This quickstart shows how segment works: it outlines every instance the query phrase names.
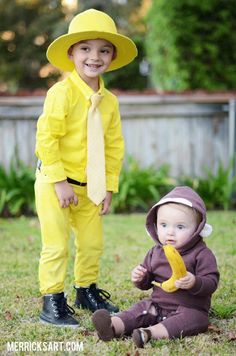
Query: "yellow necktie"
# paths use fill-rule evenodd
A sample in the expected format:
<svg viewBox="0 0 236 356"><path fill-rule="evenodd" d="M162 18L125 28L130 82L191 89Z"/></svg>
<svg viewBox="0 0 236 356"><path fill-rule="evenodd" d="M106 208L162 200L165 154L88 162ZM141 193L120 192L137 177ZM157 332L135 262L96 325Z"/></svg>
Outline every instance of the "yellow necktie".
<svg viewBox="0 0 236 356"><path fill-rule="evenodd" d="M105 161L104 140L103 129L99 110L98 106L103 97L102 95L98 94L93 94L90 99L91 99L91 105L88 111L87 130L87 194L91 201L98 205L102 202L106 195L106 188L105 165Z"/></svg>

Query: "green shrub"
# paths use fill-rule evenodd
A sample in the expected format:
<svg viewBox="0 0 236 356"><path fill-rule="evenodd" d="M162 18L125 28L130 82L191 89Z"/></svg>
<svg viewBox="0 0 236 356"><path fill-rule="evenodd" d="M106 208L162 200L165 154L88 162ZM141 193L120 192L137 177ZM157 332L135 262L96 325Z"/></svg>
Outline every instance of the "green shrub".
<svg viewBox="0 0 236 356"><path fill-rule="evenodd" d="M5 217L14 216L18 216L22 214L28 215L34 213L35 213L34 196L34 185L35 175L33 170L21 162L17 160L12 160L9 170L8 172L0 165L0 215Z"/></svg>
<svg viewBox="0 0 236 356"><path fill-rule="evenodd" d="M146 20L148 28L146 38L146 43L147 55L152 66L152 77L156 87L165 90L182 90L191 89L224 90L236 88L236 73L235 69L236 55L236 8L234 0L210 0L206 1L190 0L155 0L152 4Z"/></svg>
<svg viewBox="0 0 236 356"><path fill-rule="evenodd" d="M158 170L154 167L142 168L141 169L137 161L130 157L129 157L127 165L122 169L120 177L119 194L113 195L112 210L114 212L122 212L145 211L152 206L155 202L159 200L161 196L168 192L176 183L176 181L169 177L169 165L162 165Z"/></svg>
<svg viewBox="0 0 236 356"><path fill-rule="evenodd" d="M191 187L196 190L203 199L208 209L222 209L227 210L227 209L235 207L236 203L235 199L236 189L236 176L233 177L231 174L234 161L232 160L228 167L224 168L223 164L219 163L218 169L215 175L208 169L205 170L205 178L200 178L192 179L187 177L180 179L180 183L185 184Z"/></svg>
<svg viewBox="0 0 236 356"><path fill-rule="evenodd" d="M222 208L226 210L230 208L233 204L232 197L236 190L236 177L233 179L230 178L230 169L224 169L220 163L217 175L214 176L211 171L207 170L207 177L204 179L199 179L199 185L197 189L200 195L204 197L206 205L210 208Z"/></svg>
<svg viewBox="0 0 236 356"><path fill-rule="evenodd" d="M236 207L236 176L232 177L231 174L234 163L232 159L228 167L224 168L223 164L219 163L218 169L215 175L208 169L205 170L205 178L200 177L194 178L185 176L175 179L169 176L169 165L163 165L158 169L153 167L141 168L136 160L130 157L126 166L122 169L120 177L119 192L113 196L112 212L119 212L146 211L165 194L175 186L180 185L187 185L193 188L202 198L206 205L207 209L223 209L225 210Z"/></svg>
<svg viewBox="0 0 236 356"><path fill-rule="evenodd" d="M138 162L130 156L121 171L119 189L119 194L114 194L111 209L113 213L145 212L163 196L171 190L174 186L181 185L188 185L198 192L205 202L207 209L228 209L236 207L236 176L232 177L231 172L233 160L226 169L220 163L215 176L207 169L205 178L181 177L177 179L172 178L169 173L170 167L166 164L162 165L158 170L154 167L141 168ZM35 214L34 191L34 187L35 175L34 170L18 160L13 160L10 165L10 169L6 171L1 165L0 168L0 216L6 217Z"/></svg>

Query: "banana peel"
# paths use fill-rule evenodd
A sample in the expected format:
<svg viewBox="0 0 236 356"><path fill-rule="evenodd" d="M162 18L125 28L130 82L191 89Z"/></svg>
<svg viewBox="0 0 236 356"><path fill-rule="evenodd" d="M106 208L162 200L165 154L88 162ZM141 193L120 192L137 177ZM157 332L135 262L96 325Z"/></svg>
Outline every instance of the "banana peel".
<svg viewBox="0 0 236 356"><path fill-rule="evenodd" d="M187 272L185 264L181 256L177 250L172 245L168 244L163 246L163 249L166 257L170 265L172 272L172 273L171 277L167 280L161 283L152 280L152 284L161 288L162 288L165 292L170 293L174 292L179 289L174 285L175 281L185 276L186 276Z"/></svg>

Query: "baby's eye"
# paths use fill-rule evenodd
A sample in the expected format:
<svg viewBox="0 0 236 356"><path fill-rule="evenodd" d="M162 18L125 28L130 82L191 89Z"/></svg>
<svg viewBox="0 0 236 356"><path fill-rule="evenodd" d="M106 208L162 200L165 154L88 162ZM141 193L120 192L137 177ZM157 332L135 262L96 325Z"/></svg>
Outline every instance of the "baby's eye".
<svg viewBox="0 0 236 356"><path fill-rule="evenodd" d="M160 224L162 227L166 227L167 226L166 223L162 223Z"/></svg>
<svg viewBox="0 0 236 356"><path fill-rule="evenodd" d="M177 228L181 230L184 229L184 225L178 225Z"/></svg>

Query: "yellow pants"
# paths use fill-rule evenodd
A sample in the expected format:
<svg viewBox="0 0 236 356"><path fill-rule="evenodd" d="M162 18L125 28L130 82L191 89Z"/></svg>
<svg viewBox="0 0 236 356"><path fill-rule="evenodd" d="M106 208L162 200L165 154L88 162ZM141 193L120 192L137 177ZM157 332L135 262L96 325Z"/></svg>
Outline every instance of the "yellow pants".
<svg viewBox="0 0 236 356"><path fill-rule="evenodd" d="M75 241L76 255L74 265L74 273L75 285L84 287L97 282L99 267L99 262L103 249L103 241L102 218L99 214L101 210L101 205L97 206L90 201L87 197L87 188L73 185L73 188L78 197L79 202L77 206L71 205L67 208L61 208L58 201L54 188L54 184L50 183L44 182L40 173L37 173L35 185L36 207L41 227L42 245L42 249L39 266L39 272L40 292L43 294L58 293L64 291L64 282L66 274L68 257L68 241L72 227L74 233Z"/></svg>

